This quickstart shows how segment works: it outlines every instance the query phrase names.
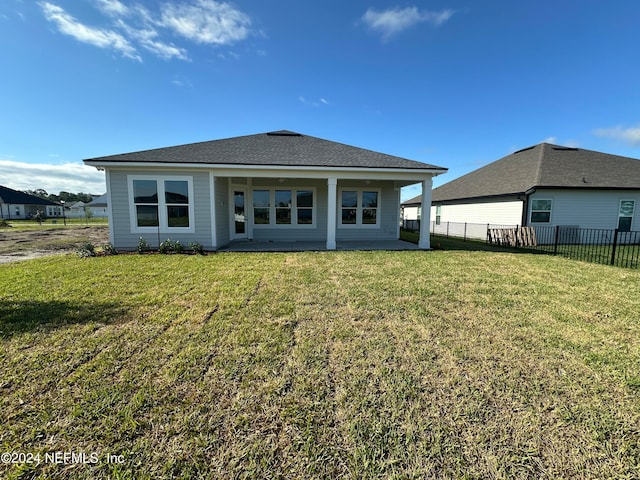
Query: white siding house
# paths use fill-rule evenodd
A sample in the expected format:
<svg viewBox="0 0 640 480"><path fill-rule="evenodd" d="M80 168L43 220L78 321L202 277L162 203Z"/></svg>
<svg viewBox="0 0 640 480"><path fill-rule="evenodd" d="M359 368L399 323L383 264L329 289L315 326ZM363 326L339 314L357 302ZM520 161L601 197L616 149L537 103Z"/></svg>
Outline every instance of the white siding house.
<svg viewBox="0 0 640 480"><path fill-rule="evenodd" d="M168 238L184 243L197 242L214 251L232 242L279 242L322 241L329 250L336 249L337 242L353 240L398 240L399 234L400 188L420 181L425 199L431 196L432 177L445 172L443 168L287 131L281 131L186 145L89 159L85 163L105 170L111 243L119 249L134 249L141 236L152 246ZM429 249L429 235L425 234L418 245L422 248Z"/></svg>
<svg viewBox="0 0 640 480"><path fill-rule="evenodd" d="M92 218L108 218L108 204L107 195L106 193L95 198L87 204L90 214Z"/></svg>
<svg viewBox="0 0 640 480"><path fill-rule="evenodd" d="M640 230L640 160L582 149L565 147L544 143L518 151L433 190L430 217L435 223L468 223L502 225L578 227L588 229L601 229ZM420 196L403 203L403 207L420 205Z"/></svg>
<svg viewBox="0 0 640 480"><path fill-rule="evenodd" d="M57 203L2 186L0 186L0 218L11 220L12 219L28 219L33 217L37 212L41 212L43 218L50 217L56 218L63 217L63 206Z"/></svg>
<svg viewBox="0 0 640 480"><path fill-rule="evenodd" d="M468 201L465 203L432 205L431 210L431 217L432 221L438 217L440 223L445 222L468 223L489 223L501 225L520 225L522 220L523 210L523 201L516 198L507 198L503 199L495 199L492 201ZM490 219L492 222L479 222L478 219Z"/></svg>
<svg viewBox="0 0 640 480"><path fill-rule="evenodd" d="M66 216L69 218L85 218L85 203L81 201L77 201L68 207L67 208Z"/></svg>

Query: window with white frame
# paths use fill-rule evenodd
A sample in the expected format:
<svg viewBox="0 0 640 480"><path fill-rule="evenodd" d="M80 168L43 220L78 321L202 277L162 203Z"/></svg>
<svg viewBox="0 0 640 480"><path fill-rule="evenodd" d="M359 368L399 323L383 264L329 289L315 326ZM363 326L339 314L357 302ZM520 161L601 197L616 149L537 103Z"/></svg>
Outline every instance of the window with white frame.
<svg viewBox="0 0 640 480"><path fill-rule="evenodd" d="M634 213L635 205L635 200L622 200L619 207L618 224L618 230L622 232L627 232L631 231L632 221Z"/></svg>
<svg viewBox="0 0 640 480"><path fill-rule="evenodd" d="M339 196L340 220L340 226L345 227L376 227L380 225L380 198L381 194L379 189L367 189L345 188L340 190Z"/></svg>
<svg viewBox="0 0 640 480"><path fill-rule="evenodd" d="M270 213L271 199L270 201L271 193L269 190L253 190L254 225L266 225L270 224L270 220L271 218Z"/></svg>
<svg viewBox="0 0 640 480"><path fill-rule="evenodd" d="M253 222L255 227L268 226L315 226L315 189L307 188L294 189L272 188L256 188L252 190L253 214Z"/></svg>
<svg viewBox="0 0 640 480"><path fill-rule="evenodd" d="M62 216L61 207L55 206L46 206L46 213L47 217L51 217Z"/></svg>
<svg viewBox="0 0 640 480"><path fill-rule="evenodd" d="M552 200L548 199L536 199L531 201L530 223L549 223L552 207Z"/></svg>
<svg viewBox="0 0 640 480"><path fill-rule="evenodd" d="M132 230L136 232L156 231L171 232L177 233L181 232L190 233L194 231L193 206L193 184L192 177L171 176L129 176L129 193L131 209L131 222Z"/></svg>
<svg viewBox="0 0 640 480"><path fill-rule="evenodd" d="M441 205L437 205L436 208L436 212L435 223L436 225L440 225L441 223L441 215L442 207Z"/></svg>

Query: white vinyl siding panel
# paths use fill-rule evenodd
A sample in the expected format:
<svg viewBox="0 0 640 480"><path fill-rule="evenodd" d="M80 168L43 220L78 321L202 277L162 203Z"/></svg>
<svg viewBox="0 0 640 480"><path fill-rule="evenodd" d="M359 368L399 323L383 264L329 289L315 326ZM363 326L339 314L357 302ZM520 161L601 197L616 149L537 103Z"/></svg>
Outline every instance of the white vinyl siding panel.
<svg viewBox="0 0 640 480"><path fill-rule="evenodd" d="M468 223L506 225L520 225L522 222L523 201L514 198L498 201L480 201L456 204L442 204L441 208L440 223L442 224L447 222ZM431 219L435 222L436 214L436 205L431 206Z"/></svg>
<svg viewBox="0 0 640 480"><path fill-rule="evenodd" d="M552 199L553 203L551 215L551 222L544 225L555 226L578 226L582 228L605 229L615 229L618 225L619 212L621 200L635 200L637 205L640 200L640 192L631 190L612 190L608 191L598 190L553 190L541 189L530 196L530 199ZM636 230L640 229L640 220L638 216L638 208L635 208L631 229Z"/></svg>
<svg viewBox="0 0 640 480"><path fill-rule="evenodd" d="M419 217L419 208L421 207L413 206L407 206L403 208L404 216L403 218L406 220L417 220Z"/></svg>

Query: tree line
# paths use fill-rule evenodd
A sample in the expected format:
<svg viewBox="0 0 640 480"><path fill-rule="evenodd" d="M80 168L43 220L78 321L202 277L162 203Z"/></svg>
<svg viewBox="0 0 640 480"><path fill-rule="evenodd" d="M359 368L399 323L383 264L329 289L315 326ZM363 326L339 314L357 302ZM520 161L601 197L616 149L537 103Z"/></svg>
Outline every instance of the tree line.
<svg viewBox="0 0 640 480"><path fill-rule="evenodd" d="M37 189L35 190L24 190L23 192L43 199L52 201L58 203L62 202L69 203L74 203L78 201L81 201L85 203L88 203L92 201L94 197L90 194L82 192L76 193L72 193L64 191L59 192L59 194L49 194L46 190L42 189Z"/></svg>

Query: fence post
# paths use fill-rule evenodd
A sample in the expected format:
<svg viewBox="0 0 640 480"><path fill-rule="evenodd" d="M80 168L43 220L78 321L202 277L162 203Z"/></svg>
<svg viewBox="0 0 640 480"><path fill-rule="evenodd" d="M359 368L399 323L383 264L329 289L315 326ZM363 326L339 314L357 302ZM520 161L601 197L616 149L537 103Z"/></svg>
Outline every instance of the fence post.
<svg viewBox="0 0 640 480"><path fill-rule="evenodd" d="M618 233L619 231L617 227L614 231L613 243L611 259L610 264L612 267L615 263L616 250L618 237Z"/></svg>
<svg viewBox="0 0 640 480"><path fill-rule="evenodd" d="M558 244L559 240L559 235L560 227L558 224L555 228L555 232L554 251L554 255L557 255Z"/></svg>
<svg viewBox="0 0 640 480"><path fill-rule="evenodd" d="M490 244L491 243L490 232L490 225L491 224L487 223L487 228L486 233L487 231L486 238L486 244Z"/></svg>
<svg viewBox="0 0 640 480"><path fill-rule="evenodd" d="M449 227L450 223L448 220L447 225L446 237L449 238Z"/></svg>
<svg viewBox="0 0 640 480"><path fill-rule="evenodd" d="M466 243L467 235L466 237L467 229L467 222L465 222L464 225L464 240Z"/></svg>

